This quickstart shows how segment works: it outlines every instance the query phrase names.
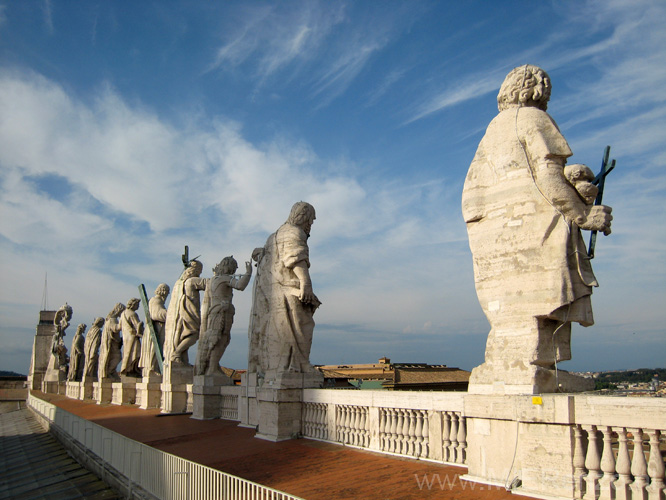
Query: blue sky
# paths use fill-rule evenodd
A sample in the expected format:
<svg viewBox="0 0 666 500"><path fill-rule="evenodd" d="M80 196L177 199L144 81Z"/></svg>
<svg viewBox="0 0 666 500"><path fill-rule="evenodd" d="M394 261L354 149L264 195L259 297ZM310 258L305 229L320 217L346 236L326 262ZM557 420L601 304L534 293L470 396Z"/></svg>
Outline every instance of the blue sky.
<svg viewBox="0 0 666 500"><path fill-rule="evenodd" d="M464 177L485 128L497 112L495 96L506 73L526 62L543 67L552 76L553 92L549 109L575 153L570 162L585 163L598 172L603 149L608 143L619 165L608 180L604 201L614 208L613 235L599 239L594 266L601 287L592 295L596 325L573 328L573 360L560 367L571 370L598 370L664 366L666 355L666 31L666 3L654 1L338 2L0 1L0 242L3 283L0 299L0 368L26 373L47 272L49 308L55 309L66 301L74 307L73 325L106 315L115 303L136 296L139 282L152 291L162 280L172 285L179 275L184 244L201 257L207 277L215 263L231 253L242 263L285 220L294 201L310 201L318 211L310 242L314 291L324 303L318 312L311 361L322 364L372 362L384 355L398 362L440 363L470 369L482 362L488 326L475 295L470 254L459 205ZM231 344L221 363L237 368L245 367L251 291L235 294L236 313Z"/></svg>

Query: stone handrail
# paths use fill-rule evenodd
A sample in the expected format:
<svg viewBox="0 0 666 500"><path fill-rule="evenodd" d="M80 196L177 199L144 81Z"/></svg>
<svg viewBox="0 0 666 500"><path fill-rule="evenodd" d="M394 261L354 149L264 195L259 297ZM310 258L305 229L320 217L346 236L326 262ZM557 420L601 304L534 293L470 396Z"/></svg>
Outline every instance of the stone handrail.
<svg viewBox="0 0 666 500"><path fill-rule="evenodd" d="M464 393L336 390L332 389L305 389L303 399L302 433L304 437L334 442L381 452L462 465L466 462L466 426L463 410Z"/></svg>

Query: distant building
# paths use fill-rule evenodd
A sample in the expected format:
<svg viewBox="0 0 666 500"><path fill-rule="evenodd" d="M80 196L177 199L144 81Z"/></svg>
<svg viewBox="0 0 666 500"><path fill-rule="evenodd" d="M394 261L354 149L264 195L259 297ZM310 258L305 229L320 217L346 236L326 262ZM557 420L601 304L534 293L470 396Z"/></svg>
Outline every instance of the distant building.
<svg viewBox="0 0 666 500"><path fill-rule="evenodd" d="M392 363L388 357L379 358L378 363L366 364L336 365L322 365L315 367L323 373L325 380L324 386L330 388L384 389L389 390L444 391L466 391L468 387L470 372L444 365L429 365L425 363Z"/></svg>

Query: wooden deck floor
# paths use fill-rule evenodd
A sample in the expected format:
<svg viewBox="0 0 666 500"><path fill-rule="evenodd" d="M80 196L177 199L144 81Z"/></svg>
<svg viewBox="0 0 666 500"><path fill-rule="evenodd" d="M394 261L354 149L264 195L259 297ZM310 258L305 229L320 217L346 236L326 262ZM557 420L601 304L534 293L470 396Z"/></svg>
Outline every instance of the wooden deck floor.
<svg viewBox="0 0 666 500"><path fill-rule="evenodd" d="M417 499L498 500L516 498L504 489L460 480L459 476L467 472L464 468L380 454L325 442L303 439L274 443L254 438L254 430L238 427L236 422L221 420L199 421L185 415L157 417L159 410L142 410L135 406L98 405L91 402L75 400L60 396L35 392L33 394L66 410L150 446L211 467L309 500L398 500Z"/></svg>

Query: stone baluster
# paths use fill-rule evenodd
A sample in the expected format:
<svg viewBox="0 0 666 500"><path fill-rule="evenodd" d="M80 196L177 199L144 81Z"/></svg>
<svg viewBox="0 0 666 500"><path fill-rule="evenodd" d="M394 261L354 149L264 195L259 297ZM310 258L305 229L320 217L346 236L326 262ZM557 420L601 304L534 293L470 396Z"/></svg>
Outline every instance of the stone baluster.
<svg viewBox="0 0 666 500"><path fill-rule="evenodd" d="M363 408L362 418L363 440L363 447L370 447L370 408Z"/></svg>
<svg viewBox="0 0 666 500"><path fill-rule="evenodd" d="M388 410L384 408L379 408L379 449L382 451L387 451L387 438L386 434L387 416Z"/></svg>
<svg viewBox="0 0 666 500"><path fill-rule="evenodd" d="M630 500L631 496L630 485L632 483L631 470L631 464L629 455L627 433L626 428L619 428L617 431L619 444L616 465L616 470L618 477L614 484L615 490L615 500Z"/></svg>
<svg viewBox="0 0 666 500"><path fill-rule="evenodd" d="M395 409L396 413L397 420L396 429L395 448L394 453L400 453L402 448L402 436L401 436L404 418L403 411L399 409Z"/></svg>
<svg viewBox="0 0 666 500"><path fill-rule="evenodd" d="M649 478L647 474L647 464L645 458L643 447L643 434L642 429L634 428L631 431L633 435L633 455L631 467L631 472L634 477L634 481L631 485L632 495L632 500L647 500L647 492L646 488L648 484Z"/></svg>
<svg viewBox="0 0 666 500"><path fill-rule="evenodd" d="M451 420L450 432L449 439L450 439L448 460L451 462L457 462L456 457L457 444L458 424L458 415L454 412L450 412Z"/></svg>
<svg viewBox="0 0 666 500"><path fill-rule="evenodd" d="M407 450L407 454L411 456L415 456L416 454L415 450L417 438L416 437L416 416L414 410L407 410L409 420L408 435Z"/></svg>
<svg viewBox="0 0 666 500"><path fill-rule="evenodd" d="M390 411L391 426L390 429L390 447L389 451L392 453L395 453L397 448L397 429L399 417L398 419L397 409L392 408Z"/></svg>
<svg viewBox="0 0 666 500"><path fill-rule="evenodd" d="M574 445L575 445L573 458L574 474L574 498L578 499L582 499L585 491L585 484L584 479L586 474L585 463L586 448L585 443L586 431L579 425L574 426Z"/></svg>
<svg viewBox="0 0 666 500"><path fill-rule="evenodd" d="M423 429L422 434L423 438L422 440L421 457L428 458L430 453L429 430L429 419L427 410L423 410L421 411L423 418Z"/></svg>
<svg viewBox="0 0 666 500"><path fill-rule="evenodd" d="M327 415L327 405L323 403L319 405L319 419L320 439L328 439Z"/></svg>
<svg viewBox="0 0 666 500"><path fill-rule="evenodd" d="M403 414L403 424L401 432L401 454L407 454L408 452L409 440L410 410L402 410Z"/></svg>
<svg viewBox="0 0 666 500"><path fill-rule="evenodd" d="M450 462L449 456L450 436L451 419L449 413L443 410L442 415L443 422L442 423L442 436L443 440L442 445L442 460L446 462Z"/></svg>
<svg viewBox="0 0 666 500"><path fill-rule="evenodd" d="M346 413L345 424L345 444L351 444L353 439L353 407L347 405L345 408Z"/></svg>
<svg viewBox="0 0 666 500"><path fill-rule="evenodd" d="M603 475L599 480L599 500L614 500L614 483L617 478L616 471L616 464L612 446L612 428L607 426L603 430L603 450L600 465Z"/></svg>
<svg viewBox="0 0 666 500"><path fill-rule="evenodd" d="M338 432L337 441L344 444L345 434L345 426L344 428L345 420L345 409L343 405L337 405L338 420L337 425Z"/></svg>
<svg viewBox="0 0 666 500"><path fill-rule="evenodd" d="M586 483L586 491L583 500L595 500L597 496L599 480L601 476L601 472L600 465L601 459L599 451L599 443L597 426L591 425L588 430L588 445L587 454L585 462L585 466L588 471L588 473L585 479Z"/></svg>
<svg viewBox="0 0 666 500"><path fill-rule="evenodd" d="M457 438L458 444L456 452L456 463L464 464L466 460L466 449L467 445L466 440L466 420L461 414L459 417L459 421Z"/></svg>
<svg viewBox="0 0 666 500"><path fill-rule="evenodd" d="M353 427L353 433L354 431L353 440L354 446L361 446L361 410L358 406L354 406L353 421L354 422Z"/></svg>
<svg viewBox="0 0 666 500"><path fill-rule="evenodd" d="M664 461L661 455L660 446L660 430L648 430L650 446L649 460L647 470L650 477L650 484L647 489L649 496L649 500L664 500L664 476L665 472Z"/></svg>
<svg viewBox="0 0 666 500"><path fill-rule="evenodd" d="M348 439L349 439L348 443L356 446L358 441L358 428L357 423L358 414L356 405L349 407L349 435Z"/></svg>
<svg viewBox="0 0 666 500"><path fill-rule="evenodd" d="M414 410L416 422L415 435L414 456L418 457L422 456L423 442L423 413L419 410Z"/></svg>
<svg viewBox="0 0 666 500"><path fill-rule="evenodd" d="M303 435L307 437L311 437L311 424L310 426L311 418L311 414L312 410L311 407L311 403L306 403L303 407L303 411L304 415L303 416L302 429L301 431Z"/></svg>

